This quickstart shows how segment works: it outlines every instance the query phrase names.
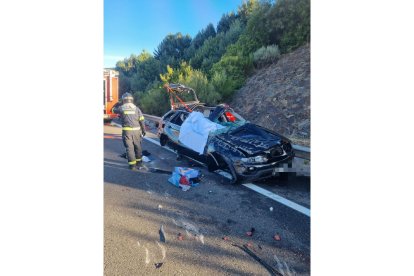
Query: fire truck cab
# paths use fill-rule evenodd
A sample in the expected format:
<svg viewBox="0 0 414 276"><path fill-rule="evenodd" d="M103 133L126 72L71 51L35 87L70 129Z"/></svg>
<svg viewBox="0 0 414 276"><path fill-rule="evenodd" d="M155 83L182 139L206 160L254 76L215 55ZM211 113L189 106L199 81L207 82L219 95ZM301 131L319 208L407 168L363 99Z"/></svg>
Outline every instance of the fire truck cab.
<svg viewBox="0 0 414 276"><path fill-rule="evenodd" d="M118 102L119 98L118 83L119 73L112 69L104 69L103 84L103 93L104 115L104 121L110 121L119 116L111 112L113 108Z"/></svg>

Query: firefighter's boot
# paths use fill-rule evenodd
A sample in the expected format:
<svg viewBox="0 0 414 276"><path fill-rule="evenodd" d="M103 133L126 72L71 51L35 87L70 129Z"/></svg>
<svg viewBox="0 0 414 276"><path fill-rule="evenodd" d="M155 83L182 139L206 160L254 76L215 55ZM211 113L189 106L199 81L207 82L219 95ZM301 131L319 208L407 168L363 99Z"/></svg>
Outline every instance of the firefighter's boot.
<svg viewBox="0 0 414 276"><path fill-rule="evenodd" d="M138 171L137 167L134 163L133 165L129 165L130 170L134 171Z"/></svg>

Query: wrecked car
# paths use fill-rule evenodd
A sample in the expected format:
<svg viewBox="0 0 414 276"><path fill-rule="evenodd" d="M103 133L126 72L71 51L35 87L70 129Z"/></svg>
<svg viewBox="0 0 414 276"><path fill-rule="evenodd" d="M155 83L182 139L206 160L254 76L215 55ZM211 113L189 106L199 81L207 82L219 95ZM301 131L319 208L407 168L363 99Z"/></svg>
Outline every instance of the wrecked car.
<svg viewBox="0 0 414 276"><path fill-rule="evenodd" d="M242 180L256 180L273 176L283 171L283 167L290 166L294 155L294 151L290 140L279 134L247 121L229 106L225 104L214 106L207 106L203 104L194 104L189 108L178 107L167 112L162 118L158 127L158 133L161 145L174 149L177 153L188 157L206 165L210 171L223 171L231 175L231 183L237 183Z"/></svg>

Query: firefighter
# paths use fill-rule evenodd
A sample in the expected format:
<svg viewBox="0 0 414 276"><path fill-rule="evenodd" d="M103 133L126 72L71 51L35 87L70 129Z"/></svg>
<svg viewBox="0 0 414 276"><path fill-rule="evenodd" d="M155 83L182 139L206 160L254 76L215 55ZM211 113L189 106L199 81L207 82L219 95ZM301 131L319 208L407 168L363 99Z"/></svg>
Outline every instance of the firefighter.
<svg viewBox="0 0 414 276"><path fill-rule="evenodd" d="M133 96L129 93L124 93L122 96L122 105L114 109L114 112L120 115L120 118L122 122L122 138L124 145L126 149L128 162L130 169L136 171L138 166L139 169L145 169L145 166L142 165L142 158L141 137L146 135L144 124L144 119L143 115L141 111L133 102L134 101Z"/></svg>

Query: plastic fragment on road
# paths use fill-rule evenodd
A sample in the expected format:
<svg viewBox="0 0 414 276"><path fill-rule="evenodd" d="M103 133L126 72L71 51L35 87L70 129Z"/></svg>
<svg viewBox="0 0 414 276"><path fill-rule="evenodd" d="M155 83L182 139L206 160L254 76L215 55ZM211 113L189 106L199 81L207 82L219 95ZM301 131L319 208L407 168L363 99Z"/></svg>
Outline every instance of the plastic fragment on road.
<svg viewBox="0 0 414 276"><path fill-rule="evenodd" d="M247 247L252 248L253 246L254 245L250 242L249 241L246 245Z"/></svg>
<svg viewBox="0 0 414 276"><path fill-rule="evenodd" d="M158 205L158 210L160 210L164 207L162 205Z"/></svg>
<svg viewBox="0 0 414 276"><path fill-rule="evenodd" d="M142 156L142 161L145 162L151 162L152 160L146 156Z"/></svg>
<svg viewBox="0 0 414 276"><path fill-rule="evenodd" d="M246 235L249 236L253 236L254 231L255 233L255 229L253 226L250 231L246 232Z"/></svg>
<svg viewBox="0 0 414 276"><path fill-rule="evenodd" d="M277 241L280 241L281 239L280 235L279 234L275 234L277 235L274 235L274 239Z"/></svg>
<svg viewBox="0 0 414 276"><path fill-rule="evenodd" d="M166 243L166 238L163 226L162 224L159 231L160 239L160 241Z"/></svg>
<svg viewBox="0 0 414 276"><path fill-rule="evenodd" d="M161 261L160 263L156 263L154 264L156 269L160 268L163 264Z"/></svg>
<svg viewBox="0 0 414 276"><path fill-rule="evenodd" d="M273 207L271 207L268 209L272 212L273 211Z"/></svg>
<svg viewBox="0 0 414 276"><path fill-rule="evenodd" d="M191 168L179 167L175 167L170 178L168 180L171 184L182 189L183 191L187 191L188 190L192 187L194 187L198 186L198 185L201 180L202 175L199 170Z"/></svg>

